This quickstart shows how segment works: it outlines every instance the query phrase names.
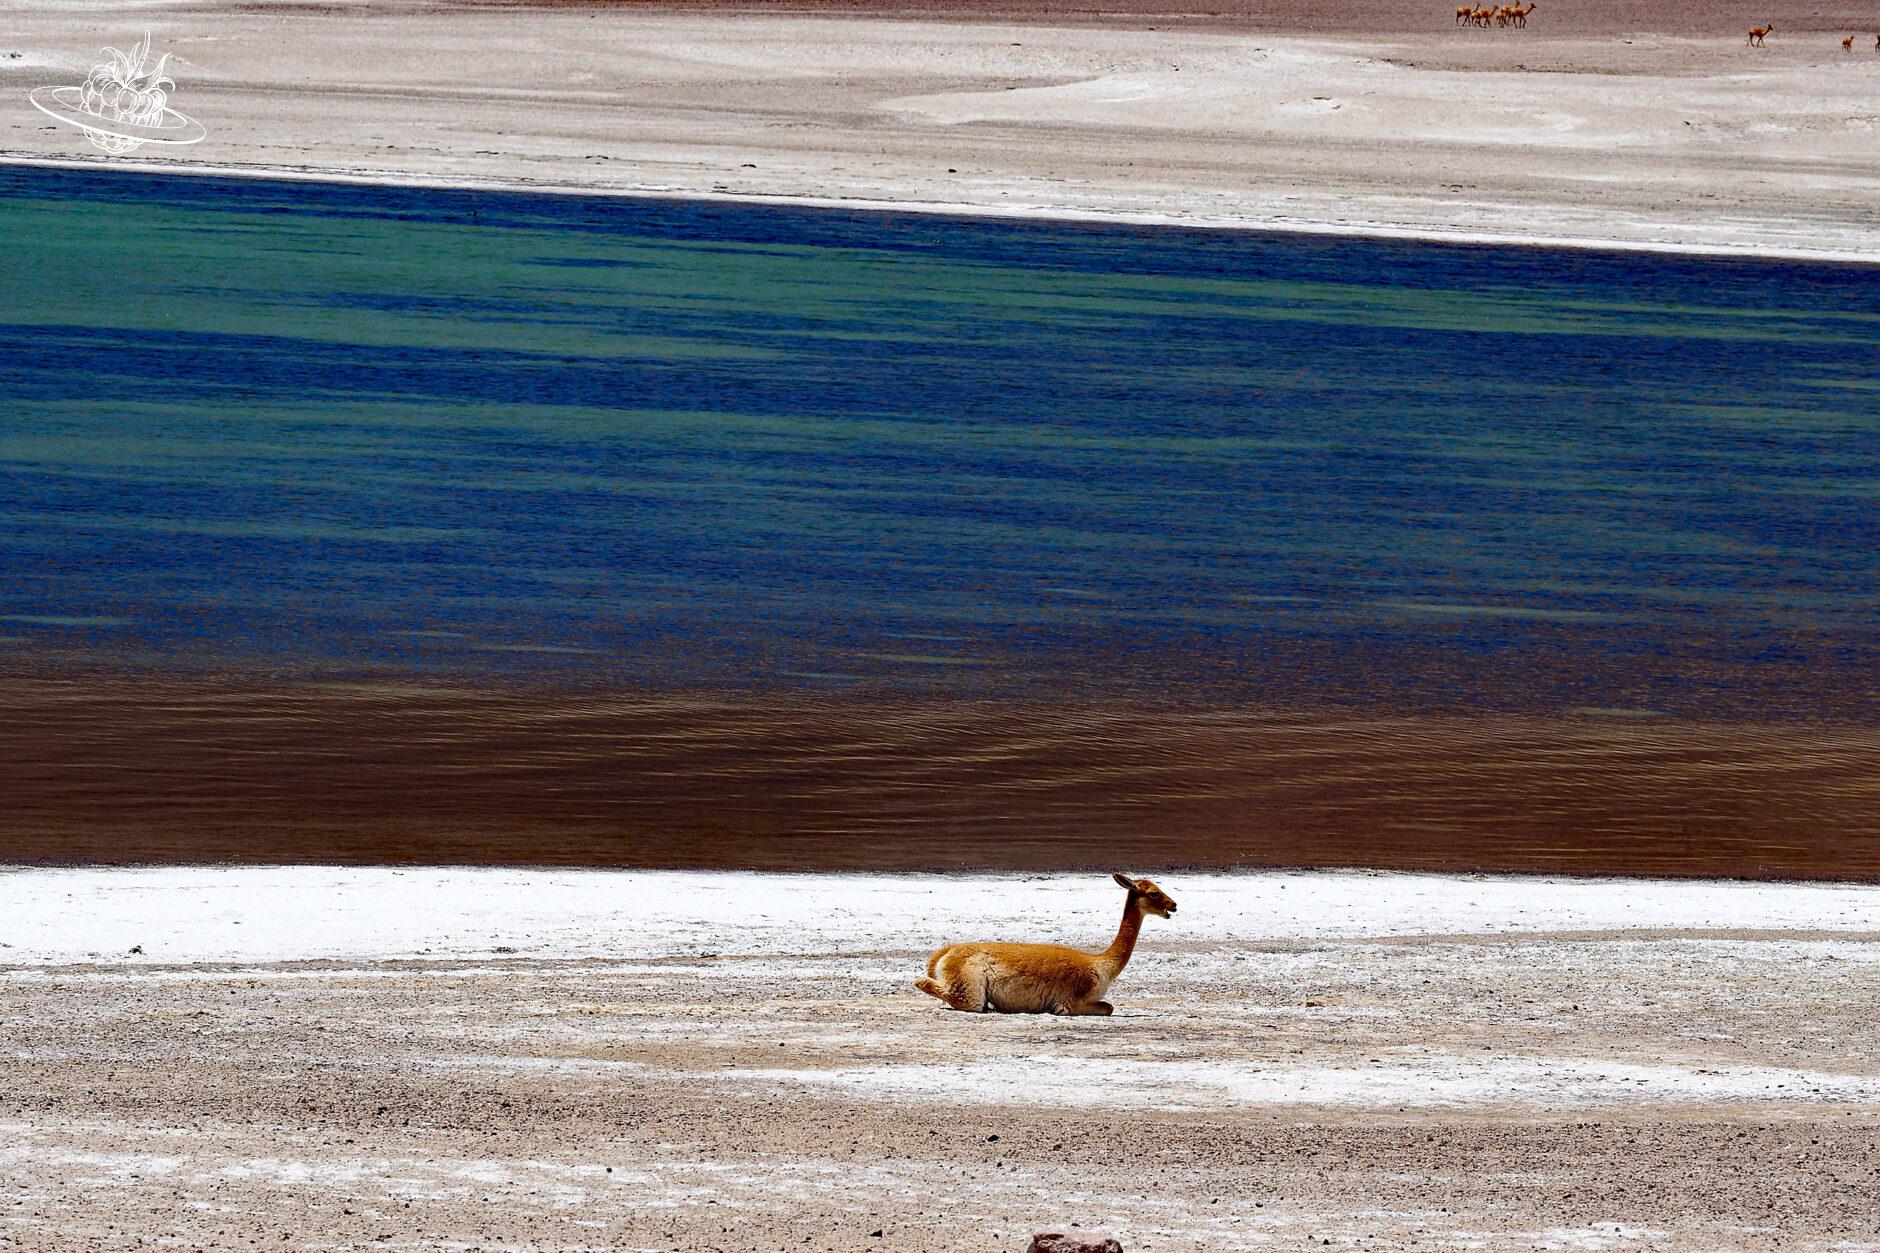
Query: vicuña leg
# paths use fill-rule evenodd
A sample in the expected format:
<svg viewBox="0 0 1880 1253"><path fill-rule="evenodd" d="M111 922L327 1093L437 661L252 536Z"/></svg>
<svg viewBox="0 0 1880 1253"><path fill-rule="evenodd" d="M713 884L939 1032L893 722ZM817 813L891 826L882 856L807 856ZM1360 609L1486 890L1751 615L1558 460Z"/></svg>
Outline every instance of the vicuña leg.
<svg viewBox="0 0 1880 1253"><path fill-rule="evenodd" d="M985 1007L983 987L964 986L959 983L942 984L932 978L923 978L916 981L915 986L920 990L945 1002L950 1008L967 1012L982 1012Z"/></svg>
<svg viewBox="0 0 1880 1253"><path fill-rule="evenodd" d="M1053 1006L1051 1012L1056 1015L1069 1016L1110 1016L1113 1012L1113 1006L1105 1001L1098 1000L1076 1004L1061 1003Z"/></svg>

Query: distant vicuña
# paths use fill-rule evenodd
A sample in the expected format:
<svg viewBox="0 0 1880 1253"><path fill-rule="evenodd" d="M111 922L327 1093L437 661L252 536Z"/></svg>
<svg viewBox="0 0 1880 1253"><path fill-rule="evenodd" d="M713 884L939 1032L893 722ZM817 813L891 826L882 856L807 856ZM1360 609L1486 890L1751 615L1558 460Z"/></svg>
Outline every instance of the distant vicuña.
<svg viewBox="0 0 1880 1253"><path fill-rule="evenodd" d="M995 942L946 945L928 959L927 977L917 980L915 986L958 1010L1108 1016L1114 1007L1102 998L1130 960L1146 914L1169 918L1177 904L1151 881L1117 874L1112 878L1129 893L1116 937L1106 950L1093 954L1057 945Z"/></svg>

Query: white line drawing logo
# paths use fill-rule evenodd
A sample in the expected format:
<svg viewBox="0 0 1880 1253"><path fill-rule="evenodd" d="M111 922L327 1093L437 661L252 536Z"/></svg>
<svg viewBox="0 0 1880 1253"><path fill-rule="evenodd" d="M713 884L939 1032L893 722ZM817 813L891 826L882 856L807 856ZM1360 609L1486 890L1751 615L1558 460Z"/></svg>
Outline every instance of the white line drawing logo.
<svg viewBox="0 0 1880 1253"><path fill-rule="evenodd" d="M152 66L149 61L151 41L149 33L128 52L114 48L103 49L109 60L93 66L83 86L45 86L30 92L31 103L56 120L82 129L95 147L113 155L129 153L147 143L181 145L199 142L206 135L203 126L168 106L168 89L176 85L163 71L170 55L166 53Z"/></svg>

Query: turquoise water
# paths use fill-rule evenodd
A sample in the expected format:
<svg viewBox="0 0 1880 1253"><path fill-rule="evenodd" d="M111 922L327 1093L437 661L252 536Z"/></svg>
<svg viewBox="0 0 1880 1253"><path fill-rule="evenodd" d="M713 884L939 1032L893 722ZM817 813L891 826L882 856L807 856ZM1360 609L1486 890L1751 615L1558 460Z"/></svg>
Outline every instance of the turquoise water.
<svg viewBox="0 0 1880 1253"><path fill-rule="evenodd" d="M0 170L7 280L0 288L0 623L10 674L264 675L270 682L405 681L491 689L802 694L806 699L1133 702L1169 707L1872 723L1880 658L1880 271L1868 268L615 200L26 170Z"/></svg>
<svg viewBox="0 0 1880 1253"><path fill-rule="evenodd" d="M738 208L18 171L0 179L12 277L0 293L0 383L9 395L0 612L22 651L75 647L143 662L704 681L1135 687L1505 705L1589 704L1742 713L1871 710L1880 542L1880 287L1872 270Z"/></svg>

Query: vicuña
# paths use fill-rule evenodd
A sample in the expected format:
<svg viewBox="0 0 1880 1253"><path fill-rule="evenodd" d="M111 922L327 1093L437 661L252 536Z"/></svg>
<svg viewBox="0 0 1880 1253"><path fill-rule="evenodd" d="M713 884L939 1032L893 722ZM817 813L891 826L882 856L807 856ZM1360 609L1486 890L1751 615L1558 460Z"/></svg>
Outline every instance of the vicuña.
<svg viewBox="0 0 1880 1253"><path fill-rule="evenodd" d="M953 944L937 950L927 961L927 977L917 980L916 987L959 1011L1108 1016L1114 1007L1102 998L1130 960L1146 915L1170 918L1177 904L1151 881L1117 874L1112 877L1128 893L1119 930L1109 947L1096 954L1056 945L1000 942Z"/></svg>

